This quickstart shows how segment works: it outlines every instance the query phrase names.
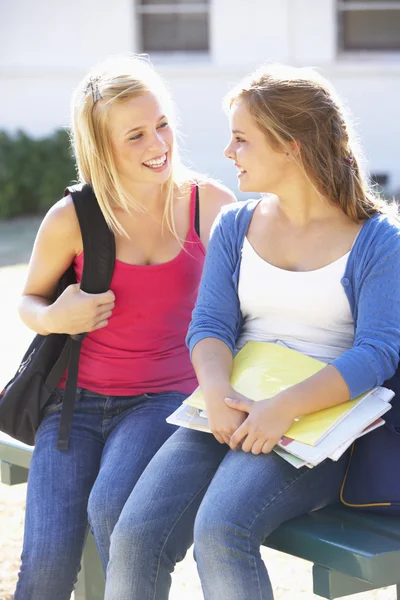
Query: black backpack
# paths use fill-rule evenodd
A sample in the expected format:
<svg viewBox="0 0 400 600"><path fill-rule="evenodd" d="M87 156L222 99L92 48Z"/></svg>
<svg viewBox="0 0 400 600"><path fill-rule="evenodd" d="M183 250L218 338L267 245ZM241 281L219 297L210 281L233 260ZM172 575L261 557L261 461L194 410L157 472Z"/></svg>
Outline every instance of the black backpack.
<svg viewBox="0 0 400 600"><path fill-rule="evenodd" d="M33 446L37 429L41 421L44 406L67 368L67 380L61 414L57 447L60 451L68 448L78 377L78 368L81 345L86 333L77 335L60 334L36 335L25 354L15 375L0 394L0 430L22 442ZM84 256L84 264L81 285L83 291L94 294L107 291L110 287L115 261L115 238L105 220L93 191L88 184L67 188L66 193L72 196L82 235ZM72 264L59 281L56 298L71 284L77 282Z"/></svg>

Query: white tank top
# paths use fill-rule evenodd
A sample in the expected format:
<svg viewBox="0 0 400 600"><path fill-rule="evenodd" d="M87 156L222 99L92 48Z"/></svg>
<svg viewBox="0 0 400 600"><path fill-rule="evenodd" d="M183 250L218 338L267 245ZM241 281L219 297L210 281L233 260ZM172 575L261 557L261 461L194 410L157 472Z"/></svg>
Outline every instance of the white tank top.
<svg viewBox="0 0 400 600"><path fill-rule="evenodd" d="M237 351L248 341L259 341L281 343L319 360L326 362L332 361L353 345L354 335L354 325L349 303L341 283L344 274L349 253L324 267L310 271L295 272L278 268L263 260L245 237L243 245L238 288L240 306L244 321L241 334L237 344Z"/></svg>

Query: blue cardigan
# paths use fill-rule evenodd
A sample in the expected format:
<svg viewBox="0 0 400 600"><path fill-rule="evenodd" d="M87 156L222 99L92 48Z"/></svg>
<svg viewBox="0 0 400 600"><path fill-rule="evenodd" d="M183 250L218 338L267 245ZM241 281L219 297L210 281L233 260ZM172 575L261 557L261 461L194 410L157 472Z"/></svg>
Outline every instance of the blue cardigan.
<svg viewBox="0 0 400 600"><path fill-rule="evenodd" d="M349 256L345 273L341 281L350 305L355 327L355 334L353 346L332 362L344 379L353 398L393 377L399 363L400 343L400 223L394 218L379 214L364 222ZM224 342L233 352L241 330L242 320L238 296L238 284L242 246L251 218L259 200L252 200L225 206L213 225L197 301L186 340L191 353L195 345L204 338L216 338Z"/></svg>

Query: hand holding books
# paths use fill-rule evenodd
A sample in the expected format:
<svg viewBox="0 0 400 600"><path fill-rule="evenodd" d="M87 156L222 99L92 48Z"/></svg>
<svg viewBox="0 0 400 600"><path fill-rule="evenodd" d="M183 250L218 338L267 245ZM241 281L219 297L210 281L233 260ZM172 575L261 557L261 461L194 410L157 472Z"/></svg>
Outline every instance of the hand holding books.
<svg viewBox="0 0 400 600"><path fill-rule="evenodd" d="M378 387L355 399L293 420L290 410L282 410L283 392L305 380L325 367L324 363L277 344L258 342L248 342L234 358L231 379L231 384L236 397L242 398L239 404L235 402L236 411L246 411L250 416L240 422L236 431L231 433L234 421L224 431L224 442L238 449L241 441L243 450L252 452L255 443L255 453L268 452L271 448L296 467L317 465L328 457L337 461L355 439L384 423L380 417L391 408L390 401L394 394L385 388ZM213 409L209 403L207 411L202 391L198 389L167 419L169 423L210 432L208 411ZM265 419L269 408L271 414ZM234 409L232 401L228 407ZM218 427L224 428L220 421Z"/></svg>
<svg viewBox="0 0 400 600"><path fill-rule="evenodd" d="M231 436L238 430L245 420L248 412L244 412L239 409L232 408L226 403L220 401L225 395L220 393L215 395L207 394L207 411L208 427L218 441L222 443L230 444ZM246 398L232 389L228 393L237 400Z"/></svg>
<svg viewBox="0 0 400 600"><path fill-rule="evenodd" d="M239 428L231 436L229 444L232 450L236 450L239 446L244 452L251 452L254 454L269 453L290 428L295 418L282 406L280 394L279 395L256 402L247 398L239 399L234 399L226 398L225 401L227 405L237 410L246 412L249 415Z"/></svg>

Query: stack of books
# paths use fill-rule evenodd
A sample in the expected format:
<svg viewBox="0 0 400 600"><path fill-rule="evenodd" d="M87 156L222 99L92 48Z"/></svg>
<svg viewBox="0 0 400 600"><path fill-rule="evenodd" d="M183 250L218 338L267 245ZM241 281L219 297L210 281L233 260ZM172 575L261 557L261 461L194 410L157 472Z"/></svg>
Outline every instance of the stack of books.
<svg viewBox="0 0 400 600"><path fill-rule="evenodd" d="M390 401L394 395L392 391L382 387L376 387L355 399L342 404L307 415L298 418L273 450L297 468L304 466L312 468L327 458L337 461L357 438L384 424L382 417L391 407ZM232 387L238 392L255 401L275 396L280 392L308 378L326 366L326 364L280 344L257 342L248 342L234 358L231 379ZM202 431L209 432L206 408L202 392L199 388L167 419L169 423Z"/></svg>

